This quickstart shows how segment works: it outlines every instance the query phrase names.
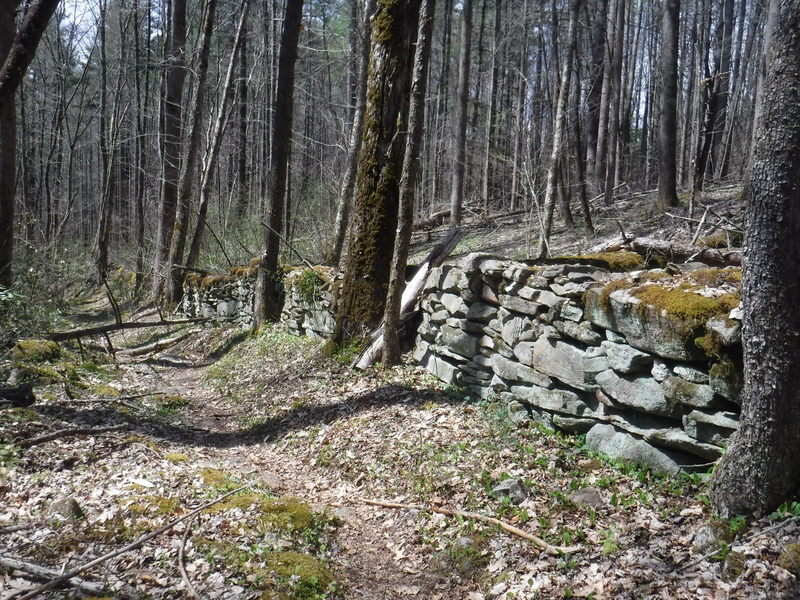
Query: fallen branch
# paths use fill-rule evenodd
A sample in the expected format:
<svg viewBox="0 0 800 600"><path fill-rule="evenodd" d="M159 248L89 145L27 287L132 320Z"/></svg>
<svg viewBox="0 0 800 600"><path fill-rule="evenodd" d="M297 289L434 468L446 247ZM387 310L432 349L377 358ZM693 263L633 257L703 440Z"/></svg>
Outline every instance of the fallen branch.
<svg viewBox="0 0 800 600"><path fill-rule="evenodd" d="M120 549L110 552L88 562L64 574L57 577L17 598L16 600L29 600L55 587L67 582L81 573L124 553L142 546L146 542L171 529L176 525L195 516L207 508L216 504L227 498L252 486L255 482L251 482L234 490L224 494L179 517L150 533L143 536Z"/></svg>
<svg viewBox="0 0 800 600"><path fill-rule="evenodd" d="M182 579L186 588L187 594L192 598L200 598L190 579L185 566L185 562L184 558L185 554L185 548L191 529L194 519L191 519L186 525L178 550L178 564Z"/></svg>
<svg viewBox="0 0 800 600"><path fill-rule="evenodd" d="M366 504L388 508L428 511L450 516L458 516L469 519L489 523L498 526L508 532L533 543L539 547L553 554L568 553L572 553L581 549L580 545L567 547L551 545L539 537L529 533L499 519L472 512L464 511L456 509L450 509L408 504L366 499L360 499Z"/></svg>
<svg viewBox="0 0 800 600"><path fill-rule="evenodd" d="M11 569L21 571L40 579L52 579L60 576L60 571L36 564L9 557L0 556L0 567L7 569ZM70 586L95 595L101 595L106 588L103 584L91 582L85 580L77 577L72 577L64 582Z"/></svg>
<svg viewBox="0 0 800 600"><path fill-rule="evenodd" d="M718 249L686 245L650 238L634 238L625 244L630 249L643 255L661 255L671 262L699 261L714 266L741 266L742 254L740 250L723 251Z"/></svg>
<svg viewBox="0 0 800 600"><path fill-rule="evenodd" d="M24 523L12 525L0 528L0 535L3 535L29 529L40 526L42 524L38 522L27 522L29 523Z"/></svg>
<svg viewBox="0 0 800 600"><path fill-rule="evenodd" d="M40 436L20 441L18 445L22 447L28 447L61 438L77 435L92 435L111 432L120 431L128 428L128 423L119 425L105 427L64 429L59 430Z"/></svg>
<svg viewBox="0 0 800 600"><path fill-rule="evenodd" d="M55 332L45 337L54 341L61 341L73 339L77 339L82 337L108 333L113 331L154 327L158 327L208 322L209 318L189 318L191 319L165 320L149 322L132 322L116 323L82 329L59 332Z"/></svg>
<svg viewBox="0 0 800 600"><path fill-rule="evenodd" d="M125 356L139 356L145 354L159 352L172 346L186 339L198 331L194 329L177 336L157 341L151 344L135 348L118 350L118 354Z"/></svg>

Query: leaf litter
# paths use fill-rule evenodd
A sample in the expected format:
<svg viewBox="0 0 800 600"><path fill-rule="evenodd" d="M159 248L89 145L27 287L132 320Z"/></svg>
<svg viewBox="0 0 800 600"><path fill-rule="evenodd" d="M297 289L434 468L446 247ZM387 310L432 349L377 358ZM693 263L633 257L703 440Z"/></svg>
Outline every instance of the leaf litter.
<svg viewBox="0 0 800 600"><path fill-rule="evenodd" d="M42 386L32 414L0 414L0 555L65 572L136 540L239 485L251 488L80 576L106 587L108 597L166 599L191 597L193 587L201 598L479 598L504 600L514 598L797 598L796 576L778 564L787 546L800 541L798 521L767 531L777 521L765 519L744 527L711 518L704 478L659 478L642 469L617 465L586 449L579 438L552 433L532 424L514 425L500 404L471 398L466 390L443 385L415 365L359 373L321 355L318 343L271 330L247 339L234 330L206 329L157 356L124 358L118 369L105 365L105 379L132 400L125 403L77 401L91 399L92 374L79 385ZM453 509L497 518L555 545L580 548L569 554L551 553L485 522L440 514L424 507ZM64 437L22 449L23 440L69 427L106 427L125 424L126 430ZM22 570L0 567L0 598L12 598L37 583ZM517 504L491 491L506 479L519 479L526 497ZM709 548L697 549L696 533L709 522L724 534ZM424 508L396 509L367 505L364 499L419 506ZM52 598L84 597L83 591L70 588L48 592ZM132 345L136 338L127 333L114 337L115 344ZM188 586L176 559L182 549Z"/></svg>

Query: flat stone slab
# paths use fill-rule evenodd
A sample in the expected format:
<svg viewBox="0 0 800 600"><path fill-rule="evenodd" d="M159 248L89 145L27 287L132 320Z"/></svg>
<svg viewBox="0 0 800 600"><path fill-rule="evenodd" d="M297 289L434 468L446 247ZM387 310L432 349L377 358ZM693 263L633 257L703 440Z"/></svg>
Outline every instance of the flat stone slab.
<svg viewBox="0 0 800 600"><path fill-rule="evenodd" d="M679 412L676 407L668 402L661 385L649 376L631 376L623 377L610 369L596 375L595 380L604 392L620 404L647 413L668 417L679 417Z"/></svg>

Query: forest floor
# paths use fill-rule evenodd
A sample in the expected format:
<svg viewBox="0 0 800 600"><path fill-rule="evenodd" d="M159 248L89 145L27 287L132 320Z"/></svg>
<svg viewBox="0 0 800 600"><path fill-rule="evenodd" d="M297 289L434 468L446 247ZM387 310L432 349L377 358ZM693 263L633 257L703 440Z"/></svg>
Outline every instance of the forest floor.
<svg viewBox="0 0 800 600"><path fill-rule="evenodd" d="M2 599L17 598L48 576L31 576L32 564L66 573L104 554L113 553L181 517L189 517L155 537L80 574L75 587L49 592L49 597L349 599L672 598L796 598L799 592L788 555L800 537L800 524L790 511L751 524L711 519L704 477L662 478L638 468L616 464L586 449L578 438L511 423L501 406L469 398L463 389L445 387L411 364L384 371L353 372L337 359L322 358L318 342L269 330L252 338L232 329L196 328L188 338L159 353L124 356L121 348L137 348L180 332L118 333L112 336L118 362L79 361L65 349L47 364L64 378L36 388L38 402L30 407L0 410L0 561L6 560L0 583ZM495 517L566 551L546 548L484 521L436 512L441 509L457 509ZM521 479L525 489L518 505L491 492L503 479ZM703 546L705 524L728 542ZM249 486L195 514L190 511L243 486ZM401 509L369 504L373 499L415 506ZM132 315L132 319L156 319L152 311Z"/></svg>
<svg viewBox="0 0 800 600"><path fill-rule="evenodd" d="M471 398L464 389L445 386L411 363L388 370L352 371L345 357L323 358L318 342L269 329L254 337L234 329L189 326L113 333L114 359L96 347L29 347L28 368L37 374L36 403L27 408L0 409L0 599L37 597L31 590L62 572L81 571L67 586L40 595L53 598L243 599L536 599L567 598L771 599L800 597L800 504L790 503L770 517L754 522L714 519L708 504L707 476L664 477L611 461L585 448L581 436L563 436L531 424L515 425L500 405ZM626 234L690 237L697 223L673 217L647 217L644 203L632 196L626 217L600 211L595 223L606 237L633 222L639 228ZM495 220L475 220L460 251L480 250L509 255L523 246L525 227L504 227ZM110 314L104 298L97 294L78 307L77 322L94 323ZM574 251L590 240L561 232L562 251ZM733 220L741 207L716 204L715 214ZM493 489L516 479L522 486L508 496ZM154 310L139 310L125 320L156 320ZM149 343L175 339L166 349L146 351ZM508 530L479 517L499 518ZM8 359L0 365L0 375L11 369ZM105 558L89 569L80 568L99 557Z"/></svg>

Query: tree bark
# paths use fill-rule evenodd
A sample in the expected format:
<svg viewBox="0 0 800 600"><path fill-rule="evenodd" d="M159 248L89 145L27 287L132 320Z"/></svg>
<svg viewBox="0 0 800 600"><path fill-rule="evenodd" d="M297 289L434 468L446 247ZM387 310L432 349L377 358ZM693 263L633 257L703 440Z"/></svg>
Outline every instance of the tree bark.
<svg viewBox="0 0 800 600"><path fill-rule="evenodd" d="M182 102L184 82L186 75L185 52L186 28L186 0L172 0L169 46L167 50L163 106L162 147L162 174L160 206L154 261L153 284L153 296L158 297L162 294L167 260L176 216L180 166L182 119Z"/></svg>
<svg viewBox="0 0 800 600"><path fill-rule="evenodd" d="M468 114L468 100L472 19L472 0L463 0L461 39L461 45L459 59L459 73L455 125L455 134L453 168L450 203L451 213L450 220L451 226L459 226L461 219L464 197L464 181L466 166L466 134Z"/></svg>
<svg viewBox="0 0 800 600"><path fill-rule="evenodd" d="M564 146L564 134L567 99L570 94L570 80L572 69L572 62L577 44L577 20L582 0L572 0L570 14L568 38L569 42L566 58L563 62L553 128L553 141L546 181L544 205L544 213L541 221L539 244L537 254L538 258L545 258L548 253L548 242L551 229L556 198L556 188L559 175L559 166Z"/></svg>
<svg viewBox="0 0 800 600"><path fill-rule="evenodd" d="M399 203L399 180L402 172L409 101L409 91L420 0L382 0L372 21L372 46L367 89L367 103L357 178L353 230L338 307L333 342L339 346L375 328L384 313L389 276L389 265L394 252Z"/></svg>
<svg viewBox="0 0 800 600"><path fill-rule="evenodd" d="M401 352L398 336L398 327L401 314L401 299L405 283L405 275L413 225L414 205L414 192L418 169L418 159L422 138L425 110L425 104L433 22L436 0L423 0L420 13L410 97L407 137L399 189L399 213L395 247L391 265L384 318L384 336L383 363L385 367L400 364Z"/></svg>
<svg viewBox="0 0 800 600"><path fill-rule="evenodd" d="M287 0L278 61L278 75L272 126L271 157L267 196L270 203L267 219L268 226L264 234L262 259L258 271L255 295L254 328L260 328L267 320L277 320L280 310L280 287L283 281L278 268L279 248L279 232L283 231L287 173L293 117L295 66L302 19L303 0Z"/></svg>
<svg viewBox="0 0 800 600"><path fill-rule="evenodd" d="M352 35L353 39L359 40L357 68L357 79L354 98L355 106L348 147L348 153L345 173L340 190L331 245L327 258L330 265L339 266L349 223L359 155L361 147L361 130L363 125L366 100L367 74L368 70L370 49L369 30L369 18L373 11L376 4L375 0L367 0L365 14L362 22L358 24L354 23L351 27L361 30L361 35ZM355 16L357 11L353 10Z"/></svg>
<svg viewBox="0 0 800 600"><path fill-rule="evenodd" d="M662 88L659 127L659 176L657 201L657 207L661 210L677 205L678 201L676 188L677 168L677 112L676 108L678 89L677 83L678 39L680 0L666 0L663 7L662 30L662 47L661 66Z"/></svg>
<svg viewBox="0 0 800 600"><path fill-rule="evenodd" d="M28 8L20 28L16 31L15 23L18 0L0 0L0 80L0 286L9 287L13 284L13 269L16 174L16 111L14 97L28 66L33 58L40 39L57 5L59 0L40 0Z"/></svg>
<svg viewBox="0 0 800 600"><path fill-rule="evenodd" d="M797 340L800 336L800 313L796 309L796 300L800 291L800 85L800 0L771 0L767 52L767 74L763 82L749 175L745 188L747 206L746 257L743 284L743 334L745 381L740 426L713 477L712 500L715 508L725 518L740 514L764 516L797 491L800 478L800 457L796 442L800 424L800 358L797 353Z"/></svg>
<svg viewBox="0 0 800 600"><path fill-rule="evenodd" d="M202 121L205 104L205 92L212 35L216 9L216 0L206 0L202 21L193 97L188 126L189 131L188 148L182 165L178 188L178 202L167 261L165 288L166 302L175 304L180 300L182 284L182 270L175 270L175 265L182 264L189 224L191 199L197 160L200 148Z"/></svg>

